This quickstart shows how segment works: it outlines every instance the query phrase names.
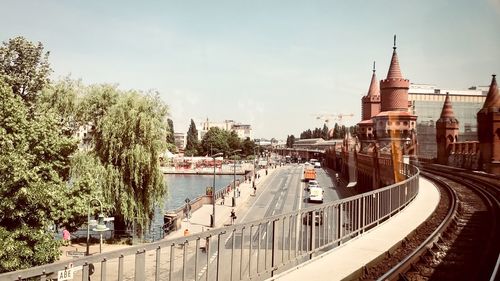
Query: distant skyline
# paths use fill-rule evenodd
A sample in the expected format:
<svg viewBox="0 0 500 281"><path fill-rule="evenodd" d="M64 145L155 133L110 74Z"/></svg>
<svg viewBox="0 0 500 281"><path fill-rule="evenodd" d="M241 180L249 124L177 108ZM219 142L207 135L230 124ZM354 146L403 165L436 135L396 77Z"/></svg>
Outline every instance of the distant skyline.
<svg viewBox="0 0 500 281"><path fill-rule="evenodd" d="M218 122L228 119L252 125L254 137L285 139L291 133L297 137L303 130L324 126L313 114L320 113L355 113L345 125L353 125L360 120L360 99L368 90L373 60L377 62L377 79L385 79L392 52L393 35L397 34L398 54L403 75L413 83L434 84L441 88L464 89L474 85L489 85L492 73L500 73L500 0L415 1L228 1L11 1L2 5L3 11L0 21L0 41L6 41L13 36L23 36L32 41L40 41L50 53L49 60L54 71L53 80L69 75L74 79L81 79L85 84L102 83L118 84L121 89L157 90L169 108L176 132L187 132L191 117L197 122L208 119Z"/></svg>

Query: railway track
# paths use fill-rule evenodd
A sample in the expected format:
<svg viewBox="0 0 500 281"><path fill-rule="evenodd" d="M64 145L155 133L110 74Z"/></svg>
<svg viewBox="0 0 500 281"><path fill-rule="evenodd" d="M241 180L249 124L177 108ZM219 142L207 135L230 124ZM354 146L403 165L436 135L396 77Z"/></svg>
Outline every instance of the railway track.
<svg viewBox="0 0 500 281"><path fill-rule="evenodd" d="M431 218L419 227L415 233L404 241L401 246L381 261L366 270L363 280L495 280L500 277L498 272L500 245L499 241L500 231L500 178L486 174L479 174L459 169L449 169L444 166L431 165L423 168L421 175L436 183L440 189L441 195L441 201L436 211Z"/></svg>

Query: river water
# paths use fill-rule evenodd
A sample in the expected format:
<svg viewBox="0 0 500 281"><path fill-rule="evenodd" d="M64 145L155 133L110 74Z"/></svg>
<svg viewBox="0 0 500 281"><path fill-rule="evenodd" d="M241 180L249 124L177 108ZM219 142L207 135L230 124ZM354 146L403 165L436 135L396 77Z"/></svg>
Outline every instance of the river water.
<svg viewBox="0 0 500 281"><path fill-rule="evenodd" d="M165 211L176 209L184 204L185 199L188 198L192 200L204 194L207 186L212 186L214 175L189 175L169 174L164 176L168 187L168 193L165 199ZM233 180L233 175L215 175L215 185L218 190L229 185ZM237 179L242 176L237 175Z"/></svg>
<svg viewBox="0 0 500 281"><path fill-rule="evenodd" d="M192 200L206 193L206 187L213 185L213 175L192 175L166 174L164 177L168 187L168 193L165 198L164 209L156 208L154 217L151 229L149 233L145 233L146 237L145 238L153 241L163 238L160 234L164 221L164 215L167 211L176 209L184 205L186 197ZM215 182L216 190L219 190L229 185L233 181L234 177L233 175L215 175ZM242 177L241 175L236 175L236 180Z"/></svg>

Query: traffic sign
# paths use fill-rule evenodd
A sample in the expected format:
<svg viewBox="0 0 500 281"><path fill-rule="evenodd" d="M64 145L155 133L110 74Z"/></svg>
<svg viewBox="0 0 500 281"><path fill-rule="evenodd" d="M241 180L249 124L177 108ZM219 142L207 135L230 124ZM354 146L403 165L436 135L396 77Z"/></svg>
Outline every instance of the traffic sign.
<svg viewBox="0 0 500 281"><path fill-rule="evenodd" d="M58 281L68 280L72 280L73 278L73 265L71 262L66 269L58 271L57 277L58 275Z"/></svg>
<svg viewBox="0 0 500 281"><path fill-rule="evenodd" d="M68 256L75 257L81 257L85 256L85 252L83 251L66 251L66 255Z"/></svg>

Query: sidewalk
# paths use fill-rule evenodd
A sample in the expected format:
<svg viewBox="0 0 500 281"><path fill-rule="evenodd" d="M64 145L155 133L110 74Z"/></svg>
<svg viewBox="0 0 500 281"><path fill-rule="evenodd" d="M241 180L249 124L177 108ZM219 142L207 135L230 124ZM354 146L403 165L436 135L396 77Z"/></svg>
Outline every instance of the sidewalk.
<svg viewBox="0 0 500 281"><path fill-rule="evenodd" d="M188 222L185 218L181 223L181 228L172 232L163 239L166 240L184 236L184 232L187 228L190 234L199 233L210 229L210 216L214 210L212 204L206 204L194 212ZM222 227L226 224L230 224L230 215L232 208L232 200L234 192L230 192L230 194L225 196L225 204L221 205L222 199L216 200L216 214L215 227ZM238 187L241 196L236 198L236 206L234 209L237 217L237 221L243 218L245 210L245 203L253 194L253 190L251 182L243 182ZM82 256L86 249L86 243L73 243L72 245L60 247L62 254L58 261L69 261L73 259L73 256L68 256L68 252L79 252ZM267 177L264 168L256 172L261 176L256 180L257 192L259 194L259 185L267 179L278 167L273 169L269 168ZM103 242L102 247L102 253L130 247L132 245L122 244L107 244ZM89 254L95 254L99 253L99 243L92 243L89 247Z"/></svg>
<svg viewBox="0 0 500 281"><path fill-rule="evenodd" d="M170 239L184 236L184 232L187 228L189 234L199 233L210 229L210 216L213 212L213 206L210 204L206 204L194 212L189 220L183 219L181 223L181 228L167 235L164 239ZM216 200L215 211L215 227L222 227L226 224L231 224L230 214L233 209L232 204L232 200L234 193L233 191L226 195L224 204L222 204L222 199ZM243 182L238 187L241 196L236 198L236 207L234 208L237 218L236 222L240 220L244 215L245 209L245 203L249 198L253 197L253 190L251 182ZM259 185L263 182L280 167L272 169L268 168L268 175L265 174L265 168L255 172L261 176L256 180L257 192L259 194Z"/></svg>

